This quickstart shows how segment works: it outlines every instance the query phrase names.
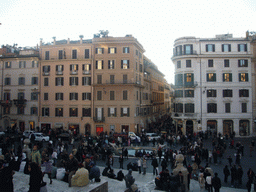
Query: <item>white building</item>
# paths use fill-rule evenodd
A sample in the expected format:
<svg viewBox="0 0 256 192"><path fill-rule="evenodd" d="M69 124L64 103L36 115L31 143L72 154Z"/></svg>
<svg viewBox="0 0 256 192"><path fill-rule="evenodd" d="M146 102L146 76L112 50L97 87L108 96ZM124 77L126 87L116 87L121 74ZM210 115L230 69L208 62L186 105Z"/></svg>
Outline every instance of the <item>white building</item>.
<svg viewBox="0 0 256 192"><path fill-rule="evenodd" d="M172 60L175 66L175 88L174 111L173 116L177 130L181 130L185 134L192 134L201 131L209 131L229 135L234 132L236 136L250 136L252 133L253 122L252 109L252 76L254 69L251 64L251 60L252 56L250 42L249 38L233 38L232 34L226 34L224 35L218 35L214 38L206 38L184 37L176 39L174 43L174 50Z"/></svg>

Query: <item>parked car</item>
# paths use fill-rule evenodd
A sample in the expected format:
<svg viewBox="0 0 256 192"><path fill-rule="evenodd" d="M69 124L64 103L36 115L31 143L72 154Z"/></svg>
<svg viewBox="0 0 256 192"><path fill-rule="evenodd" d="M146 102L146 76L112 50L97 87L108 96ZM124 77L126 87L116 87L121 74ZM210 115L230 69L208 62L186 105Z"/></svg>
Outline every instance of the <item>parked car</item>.
<svg viewBox="0 0 256 192"><path fill-rule="evenodd" d="M39 142L43 141L41 142L48 141L49 141L49 136L42 135L44 134L42 133L32 133L31 135L30 133L29 139L31 139L31 136L34 135L35 137L35 141L41 141Z"/></svg>
<svg viewBox="0 0 256 192"><path fill-rule="evenodd" d="M35 133L35 131L27 131L29 130L23 132L23 136L27 138L31 135L29 134Z"/></svg>
<svg viewBox="0 0 256 192"><path fill-rule="evenodd" d="M157 140L161 138L161 136L160 136L155 133L146 133L147 138L148 136L149 141L153 141L154 137L156 141Z"/></svg>

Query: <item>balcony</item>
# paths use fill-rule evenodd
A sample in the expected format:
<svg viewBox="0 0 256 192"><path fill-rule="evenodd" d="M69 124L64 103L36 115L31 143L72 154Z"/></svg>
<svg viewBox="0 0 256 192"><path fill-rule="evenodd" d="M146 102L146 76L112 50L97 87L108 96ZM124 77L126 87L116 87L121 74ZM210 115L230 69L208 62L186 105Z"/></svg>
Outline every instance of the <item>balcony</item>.
<svg viewBox="0 0 256 192"><path fill-rule="evenodd" d="M175 52L173 53L173 57L178 56L192 55L197 55L197 51L193 50L189 52L182 51L180 52Z"/></svg>
<svg viewBox="0 0 256 192"><path fill-rule="evenodd" d="M43 74L43 76L49 76L51 74L47 71L44 71Z"/></svg>
<svg viewBox="0 0 256 192"><path fill-rule="evenodd" d="M93 118L94 122L99 122L97 123L101 122L105 122L105 117L95 117Z"/></svg>
<svg viewBox="0 0 256 192"><path fill-rule="evenodd" d="M12 105L12 101L10 100L1 100L0 102L1 106L6 107L8 106L9 107L13 106Z"/></svg>
<svg viewBox="0 0 256 192"><path fill-rule="evenodd" d="M70 75L77 75L78 73L78 71L76 70L72 70L71 72L70 70Z"/></svg>
<svg viewBox="0 0 256 192"><path fill-rule="evenodd" d="M85 75L89 75L91 71L89 70L83 70L83 74Z"/></svg>
<svg viewBox="0 0 256 192"><path fill-rule="evenodd" d="M56 75L63 75L63 71L56 71Z"/></svg>
<svg viewBox="0 0 256 192"><path fill-rule="evenodd" d="M193 83L188 83L184 85L185 84L174 85L174 89L177 88L194 88L199 85L198 84L197 82L191 82Z"/></svg>
<svg viewBox="0 0 256 192"><path fill-rule="evenodd" d="M13 102L14 100L14 105L18 106L22 106L26 105L27 100L25 99L14 99Z"/></svg>

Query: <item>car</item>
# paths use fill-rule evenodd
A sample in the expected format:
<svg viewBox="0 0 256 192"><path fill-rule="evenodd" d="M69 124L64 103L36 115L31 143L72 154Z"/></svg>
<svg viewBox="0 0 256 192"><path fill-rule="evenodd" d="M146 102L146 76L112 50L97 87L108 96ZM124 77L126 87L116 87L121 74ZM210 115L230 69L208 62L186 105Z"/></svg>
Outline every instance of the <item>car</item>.
<svg viewBox="0 0 256 192"><path fill-rule="evenodd" d="M42 135L44 134L42 133L33 133L31 134L30 134L29 138L31 141L31 136L34 135L35 137L35 141L41 141L39 142L49 141L49 136Z"/></svg>
<svg viewBox="0 0 256 192"><path fill-rule="evenodd" d="M161 136L160 136L155 133L146 133L147 138L148 136L149 141L153 141L153 139L157 140L161 138Z"/></svg>
<svg viewBox="0 0 256 192"><path fill-rule="evenodd" d="M31 135L29 134L35 133L35 131L30 131L28 130L23 132L23 136L27 138Z"/></svg>

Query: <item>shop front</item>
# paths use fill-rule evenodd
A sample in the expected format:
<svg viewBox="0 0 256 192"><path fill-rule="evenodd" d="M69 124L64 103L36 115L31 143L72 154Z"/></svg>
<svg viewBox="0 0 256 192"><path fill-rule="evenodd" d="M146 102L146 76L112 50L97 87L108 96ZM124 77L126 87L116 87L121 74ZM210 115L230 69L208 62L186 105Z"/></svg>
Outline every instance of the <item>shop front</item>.
<svg viewBox="0 0 256 192"><path fill-rule="evenodd" d="M224 120L223 123L223 135L225 136L226 135L231 136L233 132L233 121L231 120Z"/></svg>
<svg viewBox="0 0 256 192"><path fill-rule="evenodd" d="M96 125L96 133L98 137L99 135L100 137L101 133L103 133L103 125Z"/></svg>
<svg viewBox="0 0 256 192"><path fill-rule="evenodd" d="M208 133L217 133L217 121L215 120L208 120L207 123L207 129Z"/></svg>
<svg viewBox="0 0 256 192"><path fill-rule="evenodd" d="M76 136L79 135L79 124L69 124L69 130L71 131L72 135Z"/></svg>

